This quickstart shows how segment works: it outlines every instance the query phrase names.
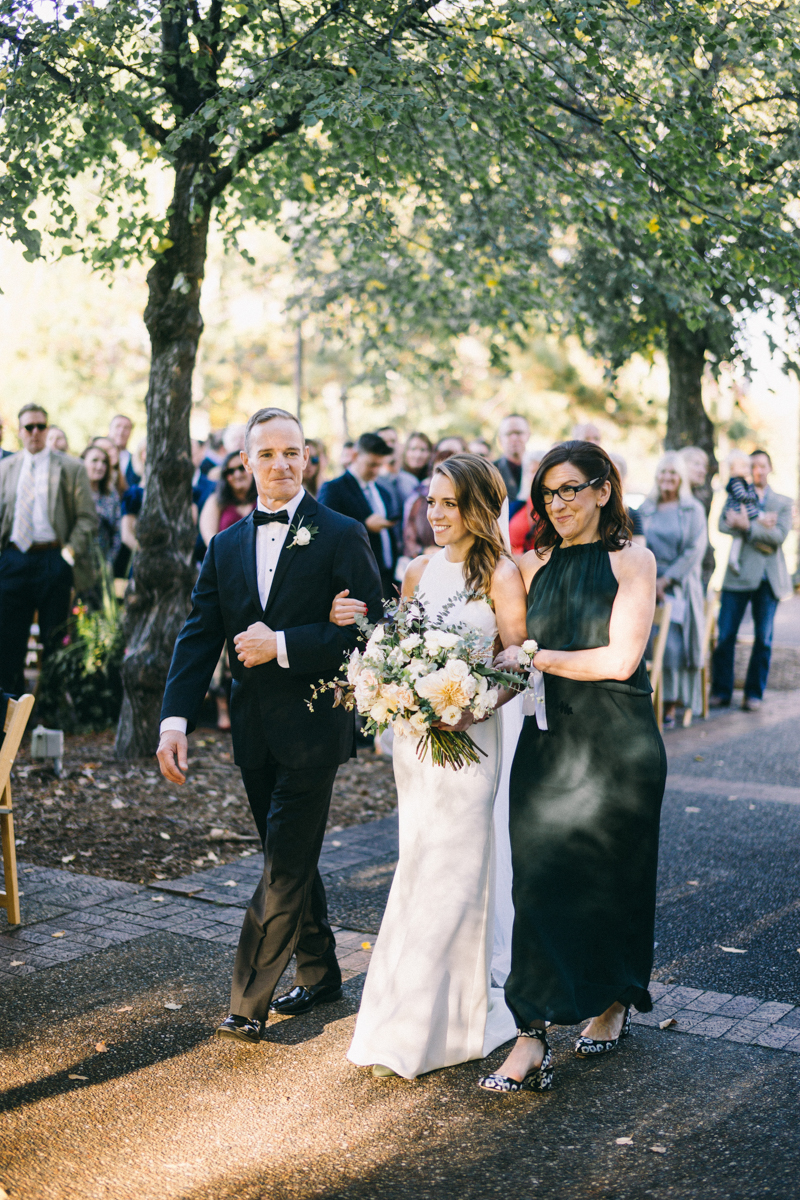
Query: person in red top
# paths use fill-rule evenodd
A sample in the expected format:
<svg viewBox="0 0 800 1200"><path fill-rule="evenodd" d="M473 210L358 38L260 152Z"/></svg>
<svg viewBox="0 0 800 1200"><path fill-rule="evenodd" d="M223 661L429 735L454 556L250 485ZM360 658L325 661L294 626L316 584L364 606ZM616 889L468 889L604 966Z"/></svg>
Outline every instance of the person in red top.
<svg viewBox="0 0 800 1200"><path fill-rule="evenodd" d="M220 481L215 492L206 501L200 513L199 526L201 536L207 547L215 534L229 528L250 514L256 507L257 495L254 477L245 470L239 450L228 453L222 465ZM217 727L223 731L231 728L228 700L231 682L231 674L226 651L224 648L208 690L215 700L217 708Z"/></svg>

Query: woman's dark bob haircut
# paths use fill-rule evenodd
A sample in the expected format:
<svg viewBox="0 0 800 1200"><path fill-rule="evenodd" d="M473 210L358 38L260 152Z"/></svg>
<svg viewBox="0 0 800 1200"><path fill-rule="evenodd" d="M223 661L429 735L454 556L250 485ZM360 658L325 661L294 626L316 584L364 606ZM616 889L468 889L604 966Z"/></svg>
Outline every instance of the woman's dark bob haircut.
<svg viewBox="0 0 800 1200"><path fill-rule="evenodd" d="M601 544L609 551L616 551L631 543L633 526L623 501L620 477L616 467L604 449L592 442L574 440L559 444L546 453L540 463L532 484L531 499L537 519L534 535L534 550L540 555L562 542L554 527L542 499L542 491L545 475L555 466L565 463L571 463L586 480L598 480L593 489L598 491L607 480L611 485L611 497L601 510L599 531Z"/></svg>

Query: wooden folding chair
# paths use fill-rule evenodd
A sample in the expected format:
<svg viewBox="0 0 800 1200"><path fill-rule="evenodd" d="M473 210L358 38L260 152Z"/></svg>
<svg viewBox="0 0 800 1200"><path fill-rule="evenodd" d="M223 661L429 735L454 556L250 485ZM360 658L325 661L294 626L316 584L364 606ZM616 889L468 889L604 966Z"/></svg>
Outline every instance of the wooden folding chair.
<svg viewBox="0 0 800 1200"><path fill-rule="evenodd" d="M716 644L717 621L720 605L720 593L715 591L706 596L704 607L704 625L701 662L702 714L703 718L708 718L711 674L710 665L711 652Z"/></svg>
<svg viewBox="0 0 800 1200"><path fill-rule="evenodd" d="M35 700L33 694L24 694L18 701L9 700L4 726L5 738L0 749L0 833L2 837L2 848L5 891L0 893L0 907L6 907L9 925L15 925L21 922L20 912L10 774L20 743L25 731Z"/></svg>
<svg viewBox="0 0 800 1200"><path fill-rule="evenodd" d="M664 603L656 607L652 624L659 629L653 645L652 658L646 664L653 692L652 697L658 728L661 732L663 725L663 698L662 675L663 661L671 618L672 605L670 600L666 599Z"/></svg>

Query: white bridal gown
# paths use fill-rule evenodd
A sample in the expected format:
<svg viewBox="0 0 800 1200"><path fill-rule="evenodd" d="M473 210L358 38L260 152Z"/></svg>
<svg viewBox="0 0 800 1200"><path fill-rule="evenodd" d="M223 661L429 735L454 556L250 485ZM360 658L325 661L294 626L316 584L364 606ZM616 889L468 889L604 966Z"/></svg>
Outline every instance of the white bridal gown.
<svg viewBox="0 0 800 1200"><path fill-rule="evenodd" d="M440 1068L483 1057L515 1036L515 1025L501 989L490 984L494 940L495 876L493 805L501 771L502 710L468 731L487 756L457 771L432 765L429 753L421 763L416 755L416 738L394 738L393 757L399 808L399 861L369 969L348 1059L361 1066L382 1064L406 1079ZM418 590L430 616L440 611L453 597L464 590L463 564L449 562L443 551L430 558ZM458 602L445 617L448 625L464 622L493 637L498 631L492 608L484 601Z"/></svg>

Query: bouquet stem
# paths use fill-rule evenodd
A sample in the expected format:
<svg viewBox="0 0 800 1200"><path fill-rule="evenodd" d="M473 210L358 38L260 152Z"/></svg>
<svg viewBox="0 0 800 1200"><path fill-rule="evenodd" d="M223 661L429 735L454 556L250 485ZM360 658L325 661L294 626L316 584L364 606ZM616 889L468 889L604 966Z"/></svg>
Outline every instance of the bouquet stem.
<svg viewBox="0 0 800 1200"><path fill-rule="evenodd" d="M417 748L417 755L422 762L430 749L432 763L436 766L449 766L458 771L468 763L478 764L480 760L479 755L486 757L486 753L476 745L468 733L461 731L455 732L431 728L420 738Z"/></svg>

